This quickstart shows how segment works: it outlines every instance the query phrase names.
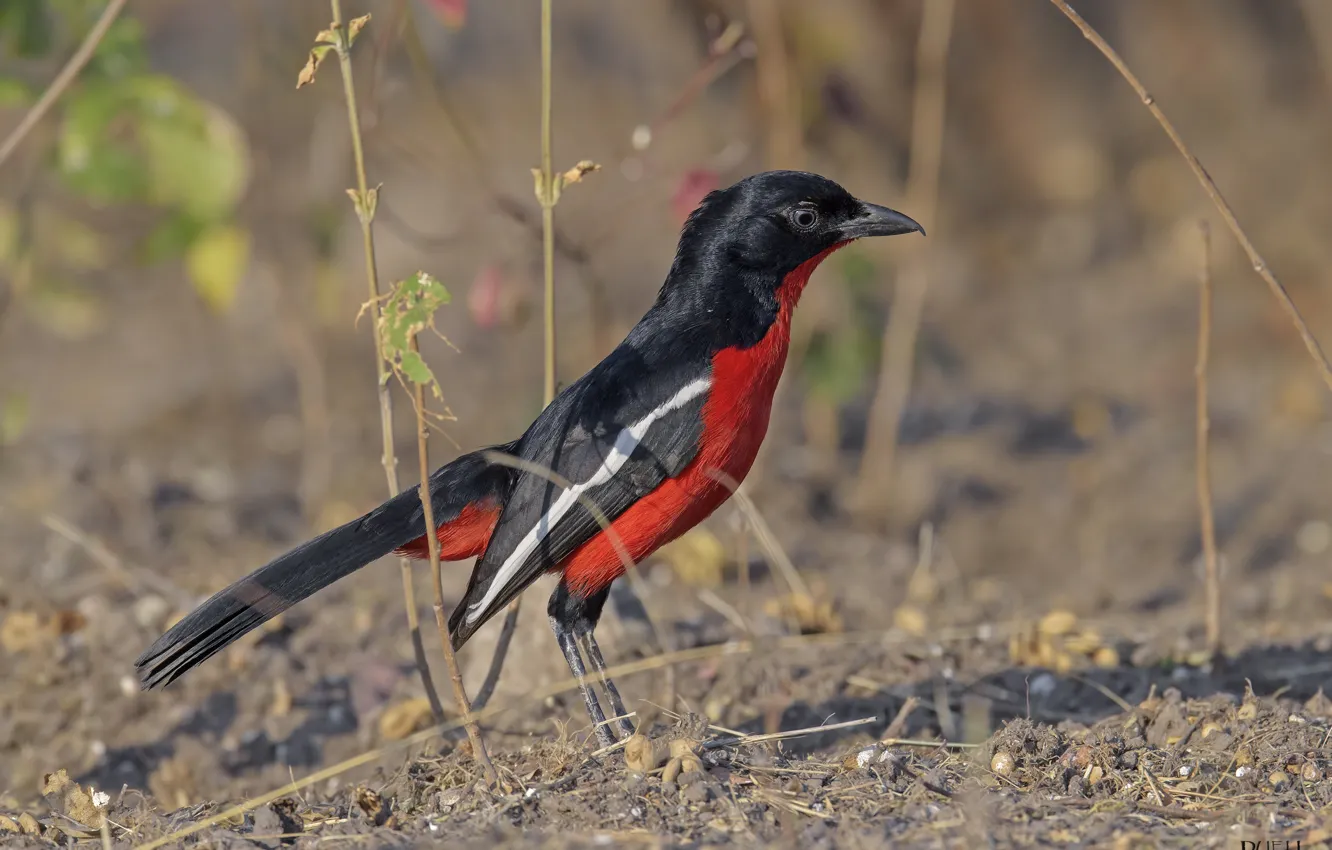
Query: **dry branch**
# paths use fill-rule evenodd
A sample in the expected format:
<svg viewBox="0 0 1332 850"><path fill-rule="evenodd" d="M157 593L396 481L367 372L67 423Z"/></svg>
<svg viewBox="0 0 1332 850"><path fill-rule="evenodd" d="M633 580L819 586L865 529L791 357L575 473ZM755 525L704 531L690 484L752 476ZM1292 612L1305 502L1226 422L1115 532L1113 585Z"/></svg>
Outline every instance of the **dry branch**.
<svg viewBox="0 0 1332 850"><path fill-rule="evenodd" d="M1050 0L1054 5L1078 27L1082 33L1107 59L1134 90L1140 99L1160 125L1187 163L1247 256L1253 269L1264 281L1294 326L1326 385L1332 391L1332 366L1285 288L1274 275L1238 221L1232 209L1211 177L1144 86L1109 43L1064 0Z"/></svg>
<svg viewBox="0 0 1332 850"><path fill-rule="evenodd" d="M882 513L889 508L900 422L910 391L920 323L929 286L928 251L918 250L899 276L885 332L878 384L871 409L857 485L856 510L863 515ZM916 57L916 87L914 97L911 153L906 192L906 208L923 221L933 223L936 218L946 105L946 67L954 13L954 0L933 0L924 4Z"/></svg>

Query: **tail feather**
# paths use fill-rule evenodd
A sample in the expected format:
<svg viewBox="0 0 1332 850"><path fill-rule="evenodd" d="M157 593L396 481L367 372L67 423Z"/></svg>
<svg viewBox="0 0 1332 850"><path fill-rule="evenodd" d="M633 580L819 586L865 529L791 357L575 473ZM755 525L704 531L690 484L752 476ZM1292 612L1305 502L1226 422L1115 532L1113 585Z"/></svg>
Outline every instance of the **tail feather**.
<svg viewBox="0 0 1332 850"><path fill-rule="evenodd" d="M136 660L145 689L169 684L256 627L340 579L426 534L424 515L417 490L412 488L389 500L370 513L308 541L215 594L166 632ZM483 499L501 499L511 477L508 468L488 465L478 451L461 457L431 475L432 505L438 524L457 516L467 505Z"/></svg>

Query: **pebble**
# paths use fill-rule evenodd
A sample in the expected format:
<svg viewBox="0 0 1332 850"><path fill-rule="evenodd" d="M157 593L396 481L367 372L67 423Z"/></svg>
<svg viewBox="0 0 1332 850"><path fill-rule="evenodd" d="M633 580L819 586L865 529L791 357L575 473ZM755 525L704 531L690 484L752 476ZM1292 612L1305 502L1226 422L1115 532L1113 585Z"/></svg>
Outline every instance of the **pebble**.
<svg viewBox="0 0 1332 850"><path fill-rule="evenodd" d="M992 758L990 767L993 772L1001 776L1010 776L1015 767L1015 761L1012 755L1004 750L999 750L994 753Z"/></svg>

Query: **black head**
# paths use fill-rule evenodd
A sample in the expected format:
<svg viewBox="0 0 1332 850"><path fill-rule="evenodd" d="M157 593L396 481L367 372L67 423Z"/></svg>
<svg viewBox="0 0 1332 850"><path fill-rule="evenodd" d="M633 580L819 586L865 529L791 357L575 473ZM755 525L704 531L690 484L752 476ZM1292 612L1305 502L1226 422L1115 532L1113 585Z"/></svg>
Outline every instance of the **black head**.
<svg viewBox="0 0 1332 850"><path fill-rule="evenodd" d="M708 270L707 265L723 260L734 268L774 276L774 284L806 262L830 248L858 238L925 231L916 221L894 210L858 200L837 183L816 174L794 171L769 171L750 176L725 189L710 193L685 223L672 273Z"/></svg>

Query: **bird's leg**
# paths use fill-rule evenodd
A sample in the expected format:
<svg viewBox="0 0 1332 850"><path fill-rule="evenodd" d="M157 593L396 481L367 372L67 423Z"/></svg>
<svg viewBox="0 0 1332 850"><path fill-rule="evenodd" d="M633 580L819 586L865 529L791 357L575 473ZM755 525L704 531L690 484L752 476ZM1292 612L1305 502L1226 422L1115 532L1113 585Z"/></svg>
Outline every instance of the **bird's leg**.
<svg viewBox="0 0 1332 850"><path fill-rule="evenodd" d="M607 666L593 631L589 630L583 637L588 660L598 675L615 718L615 722L621 734L628 736L634 734L634 726L629 720L627 711L617 688L607 672Z"/></svg>
<svg viewBox="0 0 1332 850"><path fill-rule="evenodd" d="M550 624L571 671L579 683L579 688L594 726L594 731L602 748L610 747L616 743L600 704L595 693L587 681L585 666L579 653L577 634L583 618L580 604L568 604L572 602L582 602L566 592L562 581L551 597L548 609Z"/></svg>
<svg viewBox="0 0 1332 850"><path fill-rule="evenodd" d="M634 734L634 728L627 715L627 711L617 688L607 673L607 666L597 641L594 636L594 631L609 597L610 585L607 585L604 589L587 597L581 604L583 615L580 620L577 636L581 642L588 661L597 674L608 700L615 724L622 735L628 736Z"/></svg>

